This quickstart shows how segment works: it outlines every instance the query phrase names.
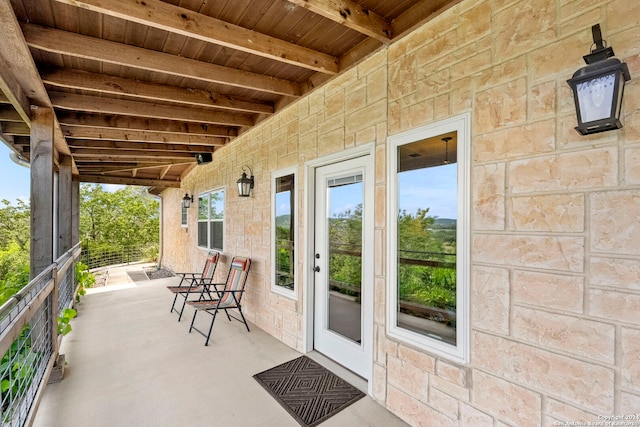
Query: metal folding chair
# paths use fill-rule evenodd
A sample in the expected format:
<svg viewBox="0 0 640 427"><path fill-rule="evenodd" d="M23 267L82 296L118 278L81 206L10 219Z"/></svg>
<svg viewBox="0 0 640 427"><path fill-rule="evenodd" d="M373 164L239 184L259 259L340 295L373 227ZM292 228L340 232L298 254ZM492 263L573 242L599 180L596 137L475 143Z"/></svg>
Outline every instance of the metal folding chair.
<svg viewBox="0 0 640 427"><path fill-rule="evenodd" d="M167 286L167 289L175 295L173 301L170 312L176 312L179 316L178 320L180 322L189 294L203 294L203 292L209 292L208 288L213 280L214 274L220 257L220 253L216 251L210 251L207 257L204 268L202 273L175 273L182 277L180 283L176 286ZM177 310L176 305L178 295L184 299L180 310Z"/></svg>
<svg viewBox="0 0 640 427"><path fill-rule="evenodd" d="M242 312L241 302L251 262L250 258L240 257L234 257L231 263L225 284L215 285L209 289L208 298L206 294L207 290L203 289L201 294L198 300L187 301L195 310L189 331L195 330L202 335L206 337L205 346L207 346L209 341L215 319L219 310L224 310L229 322L233 318L244 323L246 330L250 332L248 324ZM207 334L195 327L194 324L198 312L206 312L212 316L211 323ZM240 315L240 318L229 314L231 309L237 309Z"/></svg>

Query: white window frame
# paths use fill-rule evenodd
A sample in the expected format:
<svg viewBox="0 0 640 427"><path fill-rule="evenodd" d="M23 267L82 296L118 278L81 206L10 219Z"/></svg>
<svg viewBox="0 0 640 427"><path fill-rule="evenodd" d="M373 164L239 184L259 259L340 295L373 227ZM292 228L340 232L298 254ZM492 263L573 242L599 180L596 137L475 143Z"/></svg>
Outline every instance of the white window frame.
<svg viewBox="0 0 640 427"><path fill-rule="evenodd" d="M470 285L470 177L471 117L470 112L392 136L388 138L388 183L387 190L388 210L387 215L389 238L387 243L388 255L388 271L387 332L389 336L423 350L455 362L465 364L469 362L470 330L469 317ZM457 180L458 184L456 274L457 279L456 300L456 346L397 326L398 289L397 276L397 226L398 210L397 187L398 160L397 156L398 146L447 133L457 131Z"/></svg>
<svg viewBox="0 0 640 427"><path fill-rule="evenodd" d="M198 210L197 219L197 223L196 240L198 248L209 250L217 250L224 253L224 247L226 244L226 226L227 196L226 187L221 187L215 189L199 193L196 206ZM213 220L209 218L210 212L210 204L209 207L206 220L201 220L199 213L199 201L202 196L214 194L215 193L224 192L224 209L223 218L220 220ZM220 248L212 246L210 231L210 226L211 222L222 222L222 233L223 247ZM206 221L207 225L207 246L201 246L198 241L199 237L199 224Z"/></svg>
<svg viewBox="0 0 640 427"><path fill-rule="evenodd" d="M272 196L271 211L271 255L272 259L271 268L271 290L274 292L295 300L298 299L298 268L297 260L299 256L298 251L298 222L296 213L297 211L296 206L298 203L297 197L298 189L298 180L297 167L292 167L272 172L271 180ZM293 210L294 214L292 218L294 233L294 289L290 290L282 287L275 284L276 264L275 254L276 244L276 179L292 174L294 178Z"/></svg>

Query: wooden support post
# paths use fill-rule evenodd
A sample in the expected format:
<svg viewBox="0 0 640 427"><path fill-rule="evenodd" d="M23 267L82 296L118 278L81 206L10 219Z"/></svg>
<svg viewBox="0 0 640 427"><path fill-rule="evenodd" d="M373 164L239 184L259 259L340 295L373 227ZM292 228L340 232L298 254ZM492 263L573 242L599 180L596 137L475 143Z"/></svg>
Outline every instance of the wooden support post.
<svg viewBox="0 0 640 427"><path fill-rule="evenodd" d="M80 183L78 177L74 176L72 180L72 194L71 213L72 222L71 237L71 247L75 246L79 241L79 213L80 191Z"/></svg>
<svg viewBox="0 0 640 427"><path fill-rule="evenodd" d="M31 148L31 236L30 263L30 277L34 278L53 262L53 186L53 157L54 153L53 142L53 112L50 108L38 107L32 107Z"/></svg>
<svg viewBox="0 0 640 427"><path fill-rule="evenodd" d="M58 201L57 205L58 213L57 217L58 223L58 252L55 256L56 259L67 251L72 248L72 192L72 157L62 155L60 159L58 177Z"/></svg>

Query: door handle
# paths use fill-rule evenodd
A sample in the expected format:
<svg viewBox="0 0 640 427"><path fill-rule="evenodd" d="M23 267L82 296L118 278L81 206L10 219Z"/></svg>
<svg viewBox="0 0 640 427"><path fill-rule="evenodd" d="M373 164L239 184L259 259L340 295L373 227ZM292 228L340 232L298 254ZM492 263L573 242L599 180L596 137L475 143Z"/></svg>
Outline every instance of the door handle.
<svg viewBox="0 0 640 427"><path fill-rule="evenodd" d="M320 267L319 266L315 266L314 269L315 272L319 272L320 271Z"/></svg>

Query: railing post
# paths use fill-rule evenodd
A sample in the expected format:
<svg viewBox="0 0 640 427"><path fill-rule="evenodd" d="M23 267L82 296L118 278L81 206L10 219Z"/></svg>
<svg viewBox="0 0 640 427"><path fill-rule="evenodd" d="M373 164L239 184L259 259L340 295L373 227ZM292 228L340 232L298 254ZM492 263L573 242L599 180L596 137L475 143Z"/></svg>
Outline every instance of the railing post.
<svg viewBox="0 0 640 427"><path fill-rule="evenodd" d="M58 322L57 320L59 315L58 305L59 285L58 266L56 265L53 270L52 274L54 282L54 286L51 295L52 320L51 324L52 332L52 340L53 354L54 360L57 360L59 350L58 327L57 328Z"/></svg>

